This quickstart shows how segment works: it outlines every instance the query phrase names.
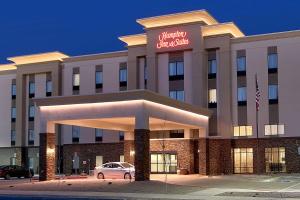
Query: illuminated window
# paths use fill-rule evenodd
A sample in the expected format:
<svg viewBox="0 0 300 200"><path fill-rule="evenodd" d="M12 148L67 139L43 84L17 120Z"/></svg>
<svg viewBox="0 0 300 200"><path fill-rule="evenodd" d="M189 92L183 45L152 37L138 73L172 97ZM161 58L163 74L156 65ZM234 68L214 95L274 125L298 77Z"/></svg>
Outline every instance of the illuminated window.
<svg viewBox="0 0 300 200"><path fill-rule="evenodd" d="M238 57L237 60L237 70L238 72L245 71L246 71L246 57L244 56L242 57Z"/></svg>
<svg viewBox="0 0 300 200"><path fill-rule="evenodd" d="M240 174L241 173L253 173L253 149L251 148L234 148L234 173Z"/></svg>
<svg viewBox="0 0 300 200"><path fill-rule="evenodd" d="M151 161L150 159L151 165L151 173L176 173L178 164L177 161L177 155L174 153L164 153L166 154L158 153L151 153Z"/></svg>
<svg viewBox="0 0 300 200"><path fill-rule="evenodd" d="M102 84L103 82L103 72L101 71L96 71L95 74L95 83L98 84Z"/></svg>
<svg viewBox="0 0 300 200"><path fill-rule="evenodd" d="M265 156L266 168L266 172L286 172L285 153L285 148L283 147L274 147L272 148L265 148Z"/></svg>
<svg viewBox="0 0 300 200"><path fill-rule="evenodd" d="M210 89L209 92L209 103L217 103L217 94L216 89Z"/></svg>
<svg viewBox="0 0 300 200"><path fill-rule="evenodd" d="M278 68L278 54L276 53L271 53L273 54L268 54L268 68L271 69Z"/></svg>
<svg viewBox="0 0 300 200"><path fill-rule="evenodd" d="M284 133L284 125L280 125L274 124L276 125L265 125L265 135L269 136L272 135L283 135Z"/></svg>
<svg viewBox="0 0 300 200"><path fill-rule="evenodd" d="M253 133L252 126L235 126L234 129L234 135L235 137L246 136L252 136Z"/></svg>
<svg viewBox="0 0 300 200"><path fill-rule="evenodd" d="M80 74L78 73L74 73L73 76L73 86L76 86L74 87L78 86L77 87L80 86Z"/></svg>
<svg viewBox="0 0 300 200"><path fill-rule="evenodd" d="M169 93L169 97L180 101L184 101L184 91L180 91L174 90L175 91L170 91Z"/></svg>

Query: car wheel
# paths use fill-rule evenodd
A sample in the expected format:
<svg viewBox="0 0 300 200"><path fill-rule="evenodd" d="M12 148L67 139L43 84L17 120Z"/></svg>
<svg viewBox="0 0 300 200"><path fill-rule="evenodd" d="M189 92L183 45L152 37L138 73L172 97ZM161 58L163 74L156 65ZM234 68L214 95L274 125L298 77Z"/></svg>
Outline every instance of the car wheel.
<svg viewBox="0 0 300 200"><path fill-rule="evenodd" d="M9 180L11 178L9 174L6 174L5 177L6 180Z"/></svg>
<svg viewBox="0 0 300 200"><path fill-rule="evenodd" d="M130 180L131 179L131 175L129 173L125 173L124 178L126 180Z"/></svg>
<svg viewBox="0 0 300 200"><path fill-rule="evenodd" d="M103 173L99 173L97 176L97 179L104 179L104 174Z"/></svg>

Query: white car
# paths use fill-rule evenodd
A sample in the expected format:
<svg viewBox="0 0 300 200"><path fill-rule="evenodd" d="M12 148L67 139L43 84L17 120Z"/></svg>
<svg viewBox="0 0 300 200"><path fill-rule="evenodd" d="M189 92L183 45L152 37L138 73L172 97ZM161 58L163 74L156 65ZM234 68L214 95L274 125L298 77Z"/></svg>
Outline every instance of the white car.
<svg viewBox="0 0 300 200"><path fill-rule="evenodd" d="M135 170L134 166L129 163L125 162L108 162L110 163L106 163L101 166L97 167L95 167L95 175L96 175L98 179L130 179L134 178L135 174Z"/></svg>

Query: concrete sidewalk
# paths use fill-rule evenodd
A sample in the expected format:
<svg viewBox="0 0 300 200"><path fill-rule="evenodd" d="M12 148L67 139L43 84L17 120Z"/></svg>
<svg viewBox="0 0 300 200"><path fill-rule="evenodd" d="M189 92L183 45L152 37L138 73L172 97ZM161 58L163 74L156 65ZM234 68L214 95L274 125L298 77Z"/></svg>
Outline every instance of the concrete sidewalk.
<svg viewBox="0 0 300 200"><path fill-rule="evenodd" d="M78 198L83 198L83 197L87 198L96 199L118 199L139 200L137 199L146 200L153 200L157 199L172 200L176 199L177 200L204 200L208 199L213 200L229 200L227 199L236 200L257 200L257 197L241 196L208 196L201 193L185 195L162 194L144 193L126 193L104 192L79 192L71 191L73 192L51 191L21 191L1 190L0 195L24 196L37 197L66 197L75 199ZM271 197L265 196L258 199L263 200L267 200L277 198L275 197ZM295 196L291 195L290 198L297 199ZM299 197L300 200L300 194Z"/></svg>

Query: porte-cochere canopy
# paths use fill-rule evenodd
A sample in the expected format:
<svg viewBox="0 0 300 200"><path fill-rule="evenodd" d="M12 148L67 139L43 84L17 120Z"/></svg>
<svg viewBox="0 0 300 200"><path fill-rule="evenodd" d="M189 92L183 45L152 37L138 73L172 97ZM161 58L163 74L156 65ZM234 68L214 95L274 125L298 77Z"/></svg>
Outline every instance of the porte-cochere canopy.
<svg viewBox="0 0 300 200"><path fill-rule="evenodd" d="M54 97L35 99L37 110L40 120L40 164L41 162L40 180L46 180L54 178L55 167L48 163L56 155L51 155L50 150L55 148L55 137L53 136L55 132L55 124L75 125L77 126L115 130L130 132L134 132L134 141L135 155L134 160L136 171L136 180L149 180L149 135L150 131L157 130L194 129L199 129L200 137L206 137L208 132L208 122L211 111L166 97L150 91L144 90L125 91L124 92L100 94L92 95L86 95Z"/></svg>

